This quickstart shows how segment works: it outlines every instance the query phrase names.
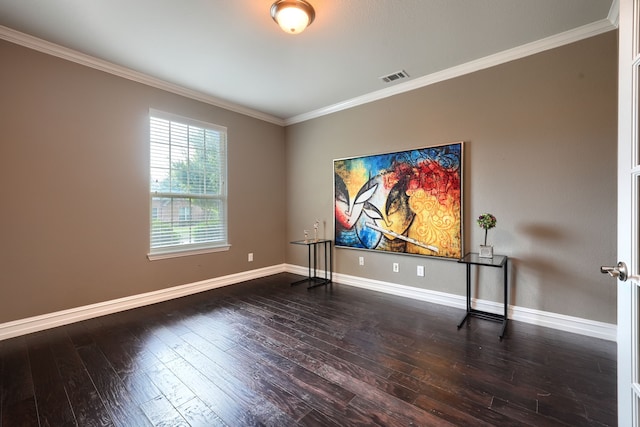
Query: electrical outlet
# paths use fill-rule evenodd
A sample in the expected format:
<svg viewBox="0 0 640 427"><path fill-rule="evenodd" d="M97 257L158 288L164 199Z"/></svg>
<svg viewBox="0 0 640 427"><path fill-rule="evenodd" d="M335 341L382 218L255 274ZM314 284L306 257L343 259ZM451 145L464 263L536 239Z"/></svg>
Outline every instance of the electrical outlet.
<svg viewBox="0 0 640 427"><path fill-rule="evenodd" d="M364 258L365 257L361 256L359 258L359 264L360 266L364 266L365 265Z"/></svg>
<svg viewBox="0 0 640 427"><path fill-rule="evenodd" d="M399 272L399 264L397 263L393 263L393 272Z"/></svg>
<svg viewBox="0 0 640 427"><path fill-rule="evenodd" d="M248 262L253 262L253 253L248 253Z"/></svg>
<svg viewBox="0 0 640 427"><path fill-rule="evenodd" d="M425 271L424 266L420 265L418 265L417 268L417 276L422 277L424 277L425 273Z"/></svg>

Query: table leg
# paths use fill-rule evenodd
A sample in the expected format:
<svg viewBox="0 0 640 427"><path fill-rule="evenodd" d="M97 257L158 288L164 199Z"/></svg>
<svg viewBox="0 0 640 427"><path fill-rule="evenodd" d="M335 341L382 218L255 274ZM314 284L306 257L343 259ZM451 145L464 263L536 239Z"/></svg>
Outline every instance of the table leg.
<svg viewBox="0 0 640 427"><path fill-rule="evenodd" d="M328 266L327 249L327 243L325 242L323 246L324 252L324 278L327 282L328 280L328 274L327 270Z"/></svg>
<svg viewBox="0 0 640 427"><path fill-rule="evenodd" d="M504 291L504 317L502 331L499 337L501 341L504 337L507 326L508 318L508 259L504 266L504 277L503 281Z"/></svg>
<svg viewBox="0 0 640 427"><path fill-rule="evenodd" d="M313 276L311 277L317 277L317 244L314 244L313 247Z"/></svg>
<svg viewBox="0 0 640 427"><path fill-rule="evenodd" d="M457 326L458 329L460 329L468 318L469 317L469 313L466 313L462 320L461 320Z"/></svg>
<svg viewBox="0 0 640 427"><path fill-rule="evenodd" d="M507 319L508 311L508 262L509 261L505 262L504 271L504 313L505 319Z"/></svg>
<svg viewBox="0 0 640 427"><path fill-rule="evenodd" d="M310 280L313 277L311 271L311 246L308 246L308 276Z"/></svg>
<svg viewBox="0 0 640 427"><path fill-rule="evenodd" d="M333 261L333 259L332 242L329 242L329 260L330 274L329 272L330 282L332 282Z"/></svg>
<svg viewBox="0 0 640 427"><path fill-rule="evenodd" d="M465 315L458 325L457 327L459 330L468 318L471 312L471 265L467 263L466 268L466 313Z"/></svg>
<svg viewBox="0 0 640 427"><path fill-rule="evenodd" d="M468 314L471 310L471 264L467 264L466 280L467 306L467 312Z"/></svg>

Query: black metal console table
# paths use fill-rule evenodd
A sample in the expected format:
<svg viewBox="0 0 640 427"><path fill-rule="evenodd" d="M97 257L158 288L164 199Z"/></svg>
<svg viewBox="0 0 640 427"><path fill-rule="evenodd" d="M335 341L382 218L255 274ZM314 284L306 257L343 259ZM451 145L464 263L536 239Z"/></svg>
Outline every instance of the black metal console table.
<svg viewBox="0 0 640 427"><path fill-rule="evenodd" d="M310 239L306 241L302 240L289 242L292 244L301 245L306 245L308 252L308 276L307 278L291 283L292 286L304 283L308 283L307 289L319 286L325 285L332 282L332 240L324 239L312 240ZM317 274L318 264L318 246L323 246L324 252L324 276L320 278Z"/></svg>
<svg viewBox="0 0 640 427"><path fill-rule="evenodd" d="M499 336L501 341L504 336L507 325L508 317L508 257L503 255L494 255L493 258L481 258L478 253L469 253L457 262L466 264L466 314L457 327L460 329L465 322L471 316L502 323L502 330ZM471 307L471 265L485 266L489 267L502 268L504 273L503 285L504 289L504 314L498 314L479 310Z"/></svg>

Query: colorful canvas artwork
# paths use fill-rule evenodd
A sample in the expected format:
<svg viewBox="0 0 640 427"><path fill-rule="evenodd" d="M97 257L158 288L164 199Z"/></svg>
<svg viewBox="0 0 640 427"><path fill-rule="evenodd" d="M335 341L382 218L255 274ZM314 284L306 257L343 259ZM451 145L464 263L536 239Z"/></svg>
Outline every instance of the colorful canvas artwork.
<svg viewBox="0 0 640 427"><path fill-rule="evenodd" d="M463 143L460 142L399 152L334 160L335 246L458 259L462 256L462 187Z"/></svg>

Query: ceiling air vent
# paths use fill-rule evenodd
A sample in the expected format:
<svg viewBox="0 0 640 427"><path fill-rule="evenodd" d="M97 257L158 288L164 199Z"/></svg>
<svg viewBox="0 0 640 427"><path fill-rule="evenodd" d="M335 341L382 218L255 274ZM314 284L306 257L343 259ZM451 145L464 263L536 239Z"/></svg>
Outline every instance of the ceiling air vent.
<svg viewBox="0 0 640 427"><path fill-rule="evenodd" d="M409 77L408 73L406 71L402 70L385 76L380 77L380 79L387 83L402 79Z"/></svg>

